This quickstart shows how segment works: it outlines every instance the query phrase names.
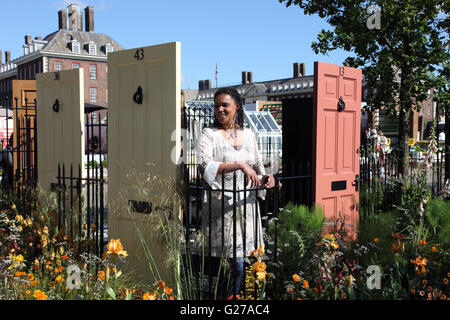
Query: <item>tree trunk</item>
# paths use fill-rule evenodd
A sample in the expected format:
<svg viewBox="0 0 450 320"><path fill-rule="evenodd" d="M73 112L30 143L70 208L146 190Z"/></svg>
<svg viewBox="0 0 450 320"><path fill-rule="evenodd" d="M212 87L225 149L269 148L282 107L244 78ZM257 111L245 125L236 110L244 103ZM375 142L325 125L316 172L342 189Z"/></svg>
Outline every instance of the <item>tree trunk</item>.
<svg viewBox="0 0 450 320"><path fill-rule="evenodd" d="M402 175L406 174L409 167L409 147L408 143L409 135L408 136L409 128L409 118L410 112L405 112L400 107L398 123L399 122L399 153L398 164L397 169L398 167L398 172Z"/></svg>
<svg viewBox="0 0 450 320"><path fill-rule="evenodd" d="M445 180L450 179L450 111L448 107L449 106L446 106L445 115L445 164Z"/></svg>

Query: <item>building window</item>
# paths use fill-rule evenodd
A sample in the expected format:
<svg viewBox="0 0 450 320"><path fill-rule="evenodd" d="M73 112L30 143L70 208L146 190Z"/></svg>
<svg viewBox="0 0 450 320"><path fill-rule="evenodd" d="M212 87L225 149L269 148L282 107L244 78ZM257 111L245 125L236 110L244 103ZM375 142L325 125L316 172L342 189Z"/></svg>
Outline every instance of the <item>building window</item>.
<svg viewBox="0 0 450 320"><path fill-rule="evenodd" d="M63 62L61 61L54 61L53 66L54 71L62 71L63 69Z"/></svg>
<svg viewBox="0 0 450 320"><path fill-rule="evenodd" d="M95 103L97 103L98 99L98 89L95 87L91 87L90 90L90 102Z"/></svg>
<svg viewBox="0 0 450 320"><path fill-rule="evenodd" d="M97 79L97 65L95 64L90 64L89 67L90 79L95 80Z"/></svg>
<svg viewBox="0 0 450 320"><path fill-rule="evenodd" d="M106 55L109 55L107 54L114 51L112 50L114 50L112 45L110 44L106 44L105 49L106 53L105 51Z"/></svg>
<svg viewBox="0 0 450 320"><path fill-rule="evenodd" d="M80 63L72 63L72 69L76 69L80 68Z"/></svg>
<svg viewBox="0 0 450 320"><path fill-rule="evenodd" d="M97 112L92 112L91 115L91 123L96 124L97 124Z"/></svg>
<svg viewBox="0 0 450 320"><path fill-rule="evenodd" d="M72 52L78 54L80 53L80 43L76 41L72 41Z"/></svg>
<svg viewBox="0 0 450 320"><path fill-rule="evenodd" d="M97 53L97 51L96 44L94 43L89 43L89 47L88 45L89 50L89 54L94 55L98 54Z"/></svg>

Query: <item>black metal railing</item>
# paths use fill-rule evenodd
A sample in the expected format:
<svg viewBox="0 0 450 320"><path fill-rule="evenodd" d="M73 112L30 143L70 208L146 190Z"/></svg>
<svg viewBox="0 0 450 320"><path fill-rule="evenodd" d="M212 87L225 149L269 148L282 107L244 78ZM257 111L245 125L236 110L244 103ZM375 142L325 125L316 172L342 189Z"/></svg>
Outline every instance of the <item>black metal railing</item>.
<svg viewBox="0 0 450 320"><path fill-rule="evenodd" d="M12 109L5 108L1 119L4 123L3 139L1 145L1 164L2 176L1 187L2 195L16 204L21 212L26 214L30 213L31 209L36 208L36 201L34 193L38 178L37 173L37 137L36 114L36 98L32 101L26 97L19 103L19 98L15 97ZM10 125L12 121L12 128Z"/></svg>
<svg viewBox="0 0 450 320"><path fill-rule="evenodd" d="M245 175L242 181L237 181L236 171L232 173L232 184L225 185L225 175L221 174L222 187L214 188L210 187L202 178L201 173L196 166L197 173L195 183L189 182L186 187L186 199L183 218L185 233L186 253L184 257L186 261L185 265L193 269L195 274L185 281L196 288L197 294L210 299L215 298L216 284L221 282L218 269L218 252L212 252L219 247L227 251L226 257L229 265L237 267L238 258L248 259L248 250L258 248L258 239L263 239L266 252L271 253L266 257L275 263L278 262L277 216L280 211L288 202L312 206L311 191L312 178L310 165L298 165L292 167L291 175L285 176L280 173L275 175L275 187L268 189L262 187L252 188L246 187L247 181ZM239 273L234 272L231 267L228 286L235 289L240 279ZM245 297L255 293L246 291L244 271L241 280L240 291ZM248 225L249 215L253 215L249 222L256 226L260 224L262 228L246 229L253 227ZM253 243L249 243L247 238L248 232L253 233ZM274 224L274 228L269 229L270 219ZM224 292L220 292L217 294L224 298ZM260 198L261 192L265 193L264 198ZM239 227L237 221L243 221ZM218 219L213 222L213 216ZM206 285L201 281L206 279ZM239 239L238 233L242 234Z"/></svg>
<svg viewBox="0 0 450 320"><path fill-rule="evenodd" d="M107 203L105 199L106 183L103 166L101 162L98 166L89 168L94 172L89 176L83 175L83 171L80 165L75 168L72 165L66 170L65 164L59 164L57 177L55 182L51 186L51 190L56 193L57 219L58 229L69 235L71 239L77 239L79 251L93 253L100 257L102 256L107 238Z"/></svg>
<svg viewBox="0 0 450 320"><path fill-rule="evenodd" d="M437 152L430 157L431 161L427 162L426 154L426 150L419 152L410 152L407 171L402 176L397 168L401 160L399 149L394 145L388 153L381 151L379 145L369 142L360 146L360 205L360 210L361 218L370 213L375 213L381 210L386 209L389 204L386 199L389 184L401 178L408 183L413 183L421 176L434 196L439 195L445 186L445 162L447 158L443 144L439 144L437 148Z"/></svg>

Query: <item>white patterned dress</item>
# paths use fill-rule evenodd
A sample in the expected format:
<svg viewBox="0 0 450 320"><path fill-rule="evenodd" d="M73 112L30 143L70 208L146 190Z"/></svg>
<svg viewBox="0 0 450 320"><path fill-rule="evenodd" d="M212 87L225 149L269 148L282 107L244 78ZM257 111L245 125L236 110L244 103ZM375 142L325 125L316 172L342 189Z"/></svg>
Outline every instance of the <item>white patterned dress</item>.
<svg viewBox="0 0 450 320"><path fill-rule="evenodd" d="M227 142L220 131L213 127L203 128L197 147L198 162L204 179L212 190L222 189L222 175L218 170L220 163L246 162L253 167L260 178L265 172L254 133L249 129L244 129L243 145L239 148L235 148ZM211 256L233 258L233 253L234 234L233 219L233 191L233 172L224 173L224 185L226 192L216 191L211 191ZM244 257L244 241L245 243L245 256L249 256L250 252L259 247L263 242L262 223L256 201L258 196L263 197L265 191L246 191L246 198L243 191L236 194L236 257ZM202 210L202 228L205 239L205 254L209 256L209 231L210 227L209 218L209 192L206 190ZM244 174L242 170L236 170L236 190L244 190ZM223 219L224 223L222 225L222 197L224 193Z"/></svg>

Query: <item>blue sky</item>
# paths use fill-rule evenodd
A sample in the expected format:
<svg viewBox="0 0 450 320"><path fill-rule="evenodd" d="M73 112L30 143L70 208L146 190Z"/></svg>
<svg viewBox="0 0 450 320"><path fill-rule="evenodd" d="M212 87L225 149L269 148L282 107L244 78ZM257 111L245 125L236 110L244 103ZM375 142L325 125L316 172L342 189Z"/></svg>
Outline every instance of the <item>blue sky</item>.
<svg viewBox="0 0 450 320"><path fill-rule="evenodd" d="M198 80L211 79L215 87L215 68L218 63L218 86L240 83L241 79L241 71L253 71L253 81L262 81L292 77L292 62L305 62L307 75L313 74L313 61L320 61L339 64L350 54L342 50L335 50L329 56L317 55L311 50L311 45L322 28L328 29L326 22L317 16L305 16L299 8L294 6L287 8L276 0L174 0L170 1L160 0L38 0L2 0L0 9L1 13L0 26L0 51L11 50L12 60L23 54L24 35L29 34L44 37L58 29L57 11L64 9L71 3L77 3L83 11L87 5L95 6L95 31L108 34L126 49L177 41L181 42L182 66L182 88L198 89Z"/></svg>

